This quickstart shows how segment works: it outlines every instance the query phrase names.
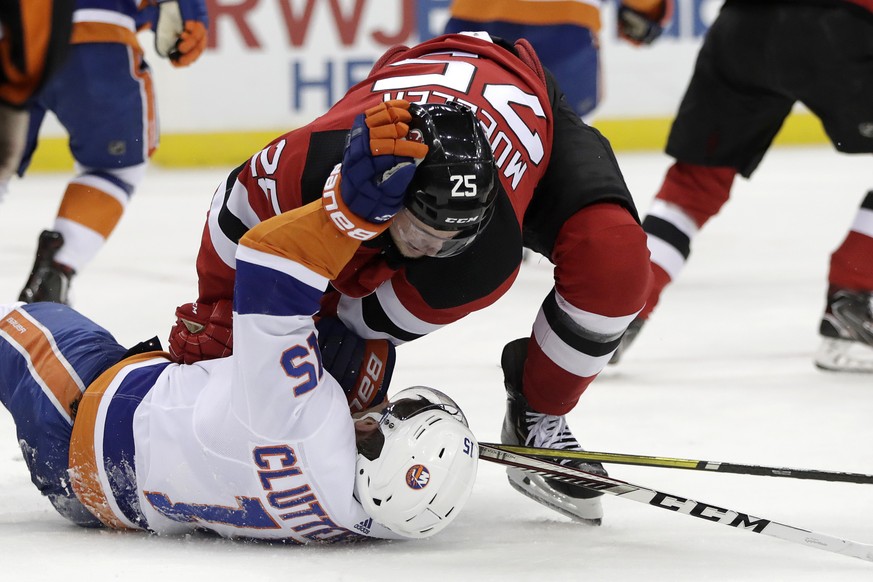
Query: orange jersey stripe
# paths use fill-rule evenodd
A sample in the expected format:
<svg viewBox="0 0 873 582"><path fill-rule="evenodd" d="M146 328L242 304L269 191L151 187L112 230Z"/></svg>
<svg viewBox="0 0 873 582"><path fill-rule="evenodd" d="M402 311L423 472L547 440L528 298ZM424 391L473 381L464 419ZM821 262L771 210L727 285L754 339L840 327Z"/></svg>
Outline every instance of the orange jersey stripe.
<svg viewBox="0 0 873 582"><path fill-rule="evenodd" d="M143 52L139 47L135 47L133 57L131 61L132 66L131 75L139 80L141 86L145 94L145 98L143 104L145 116L144 123L146 132L147 148L147 157L150 158L158 146L158 128L155 91L152 76L149 69L142 66L143 62Z"/></svg>
<svg viewBox="0 0 873 582"><path fill-rule="evenodd" d="M141 48L138 42L135 32L116 24L101 22L78 22L73 24L73 30L71 40L71 44L89 43L119 43L128 45L141 52Z"/></svg>
<svg viewBox="0 0 873 582"><path fill-rule="evenodd" d="M17 344L19 351L28 358L27 366L31 374L54 401L56 406L64 412L68 420L72 423L72 405L81 398L84 387L81 380L75 373L70 365L56 349L53 339L25 312L17 308L7 315L0 323L0 332L11 342Z"/></svg>
<svg viewBox="0 0 873 582"><path fill-rule="evenodd" d="M52 32L54 7L52 0L24 0L17 3L21 14L22 35L24 63L15 64L12 53L14 43L7 32L0 41L0 68L6 75L7 81L0 86L0 99L7 102L22 105L30 98L42 80ZM23 69L18 68L21 64Z"/></svg>
<svg viewBox="0 0 873 582"><path fill-rule="evenodd" d="M358 248L361 242L341 233L328 217L320 199L304 206L268 219L253 228L240 240L240 244L254 250L290 259L331 280L336 278Z"/></svg>
<svg viewBox="0 0 873 582"><path fill-rule="evenodd" d="M71 484L76 495L89 511L93 514L106 526L116 529L128 529L124 523L114 514L100 480L99 463L96 455L95 442L98 416L103 395L121 371L129 365L163 356L170 360L169 354L161 352L150 352L130 357L114 365L98 377L86 390L79 405L71 436L69 461Z"/></svg>
<svg viewBox="0 0 873 582"><path fill-rule="evenodd" d="M600 10L598 6L580 2L555 0L555 1L505 0L455 0L451 8L451 15L456 18L478 22L500 21L521 24L539 25L570 24L586 28L596 32L601 29Z"/></svg>
<svg viewBox="0 0 873 582"><path fill-rule="evenodd" d="M80 224L98 233L105 238L109 236L121 218L124 208L116 198L92 186L72 182L68 185L61 203L57 216Z"/></svg>

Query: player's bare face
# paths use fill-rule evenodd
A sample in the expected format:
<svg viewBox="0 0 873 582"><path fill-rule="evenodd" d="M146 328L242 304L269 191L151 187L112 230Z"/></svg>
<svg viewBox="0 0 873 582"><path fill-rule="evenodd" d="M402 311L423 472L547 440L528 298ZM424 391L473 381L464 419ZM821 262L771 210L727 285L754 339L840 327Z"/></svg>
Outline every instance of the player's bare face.
<svg viewBox="0 0 873 582"><path fill-rule="evenodd" d="M408 210L404 209L395 216L389 230L395 245L403 256L409 258L419 258L424 256L437 257L443 249L446 242L453 239L458 233L450 231L440 231L426 225L411 214Z"/></svg>

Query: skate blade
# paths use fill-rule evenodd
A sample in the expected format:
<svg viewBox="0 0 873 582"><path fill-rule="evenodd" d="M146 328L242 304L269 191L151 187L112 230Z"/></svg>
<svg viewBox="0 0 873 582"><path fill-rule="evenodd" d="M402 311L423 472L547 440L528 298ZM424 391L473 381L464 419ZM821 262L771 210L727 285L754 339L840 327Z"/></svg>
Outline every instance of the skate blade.
<svg viewBox="0 0 873 582"><path fill-rule="evenodd" d="M873 348L859 342L829 338L824 338L820 347L814 358L815 365L820 369L829 371L857 373L873 373Z"/></svg>
<svg viewBox="0 0 873 582"><path fill-rule="evenodd" d="M603 513L600 497L585 499L573 498L556 493L544 483L541 477L527 473L518 469L508 468L507 475L510 485L517 491L531 499L575 521L586 525L595 526L601 525Z"/></svg>

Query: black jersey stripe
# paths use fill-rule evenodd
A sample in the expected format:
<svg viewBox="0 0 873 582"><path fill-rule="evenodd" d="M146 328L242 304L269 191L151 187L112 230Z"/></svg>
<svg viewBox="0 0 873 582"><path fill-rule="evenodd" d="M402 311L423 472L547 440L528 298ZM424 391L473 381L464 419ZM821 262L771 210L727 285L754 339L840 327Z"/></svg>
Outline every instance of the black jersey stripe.
<svg viewBox="0 0 873 582"><path fill-rule="evenodd" d="M249 229L238 217L231 212L227 205L230 196L238 175L249 162L245 162L231 172L227 179L223 203L217 220L219 227L224 235L230 240L237 244L242 237Z"/></svg>
<svg viewBox="0 0 873 582"><path fill-rule="evenodd" d="M301 179L301 194L303 205L307 204L321 197L325 182L336 164L342 161L348 130L331 130L330 131L314 132L311 136Z"/></svg>
<svg viewBox="0 0 873 582"><path fill-rule="evenodd" d="M388 334L404 342L411 341L420 337L425 334L416 334L402 328L393 322L383 308L375 292L361 299L362 307L362 315L364 322L369 329L379 332Z"/></svg>
<svg viewBox="0 0 873 582"><path fill-rule="evenodd" d="M648 215L643 222L643 228L646 233L656 237L666 242L675 248L686 259L690 256L690 239L686 234L672 223L656 216Z"/></svg>
<svg viewBox="0 0 873 582"><path fill-rule="evenodd" d="M565 312L558 305L554 288L542 305L543 312L550 327L562 341L577 351L593 357L603 356L612 353L618 346L621 339L622 333L611 336L595 333L580 326Z"/></svg>

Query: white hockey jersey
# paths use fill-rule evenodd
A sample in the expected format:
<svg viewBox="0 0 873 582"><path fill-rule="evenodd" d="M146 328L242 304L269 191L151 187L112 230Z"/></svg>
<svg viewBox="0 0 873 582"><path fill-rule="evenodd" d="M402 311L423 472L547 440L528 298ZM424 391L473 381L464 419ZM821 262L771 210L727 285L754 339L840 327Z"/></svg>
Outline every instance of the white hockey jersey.
<svg viewBox="0 0 873 582"><path fill-rule="evenodd" d="M70 449L71 479L78 498L107 526L176 534L204 528L224 536L287 540L299 542L343 540L358 535L386 538L402 538L371 520L353 496L356 454L354 427L341 386L322 369L313 318L324 290L357 249L359 243L343 235L330 222L319 201L265 221L247 233L238 247L234 327L235 349L232 357L181 366L154 352L125 359L102 375L88 388L78 408Z"/></svg>

